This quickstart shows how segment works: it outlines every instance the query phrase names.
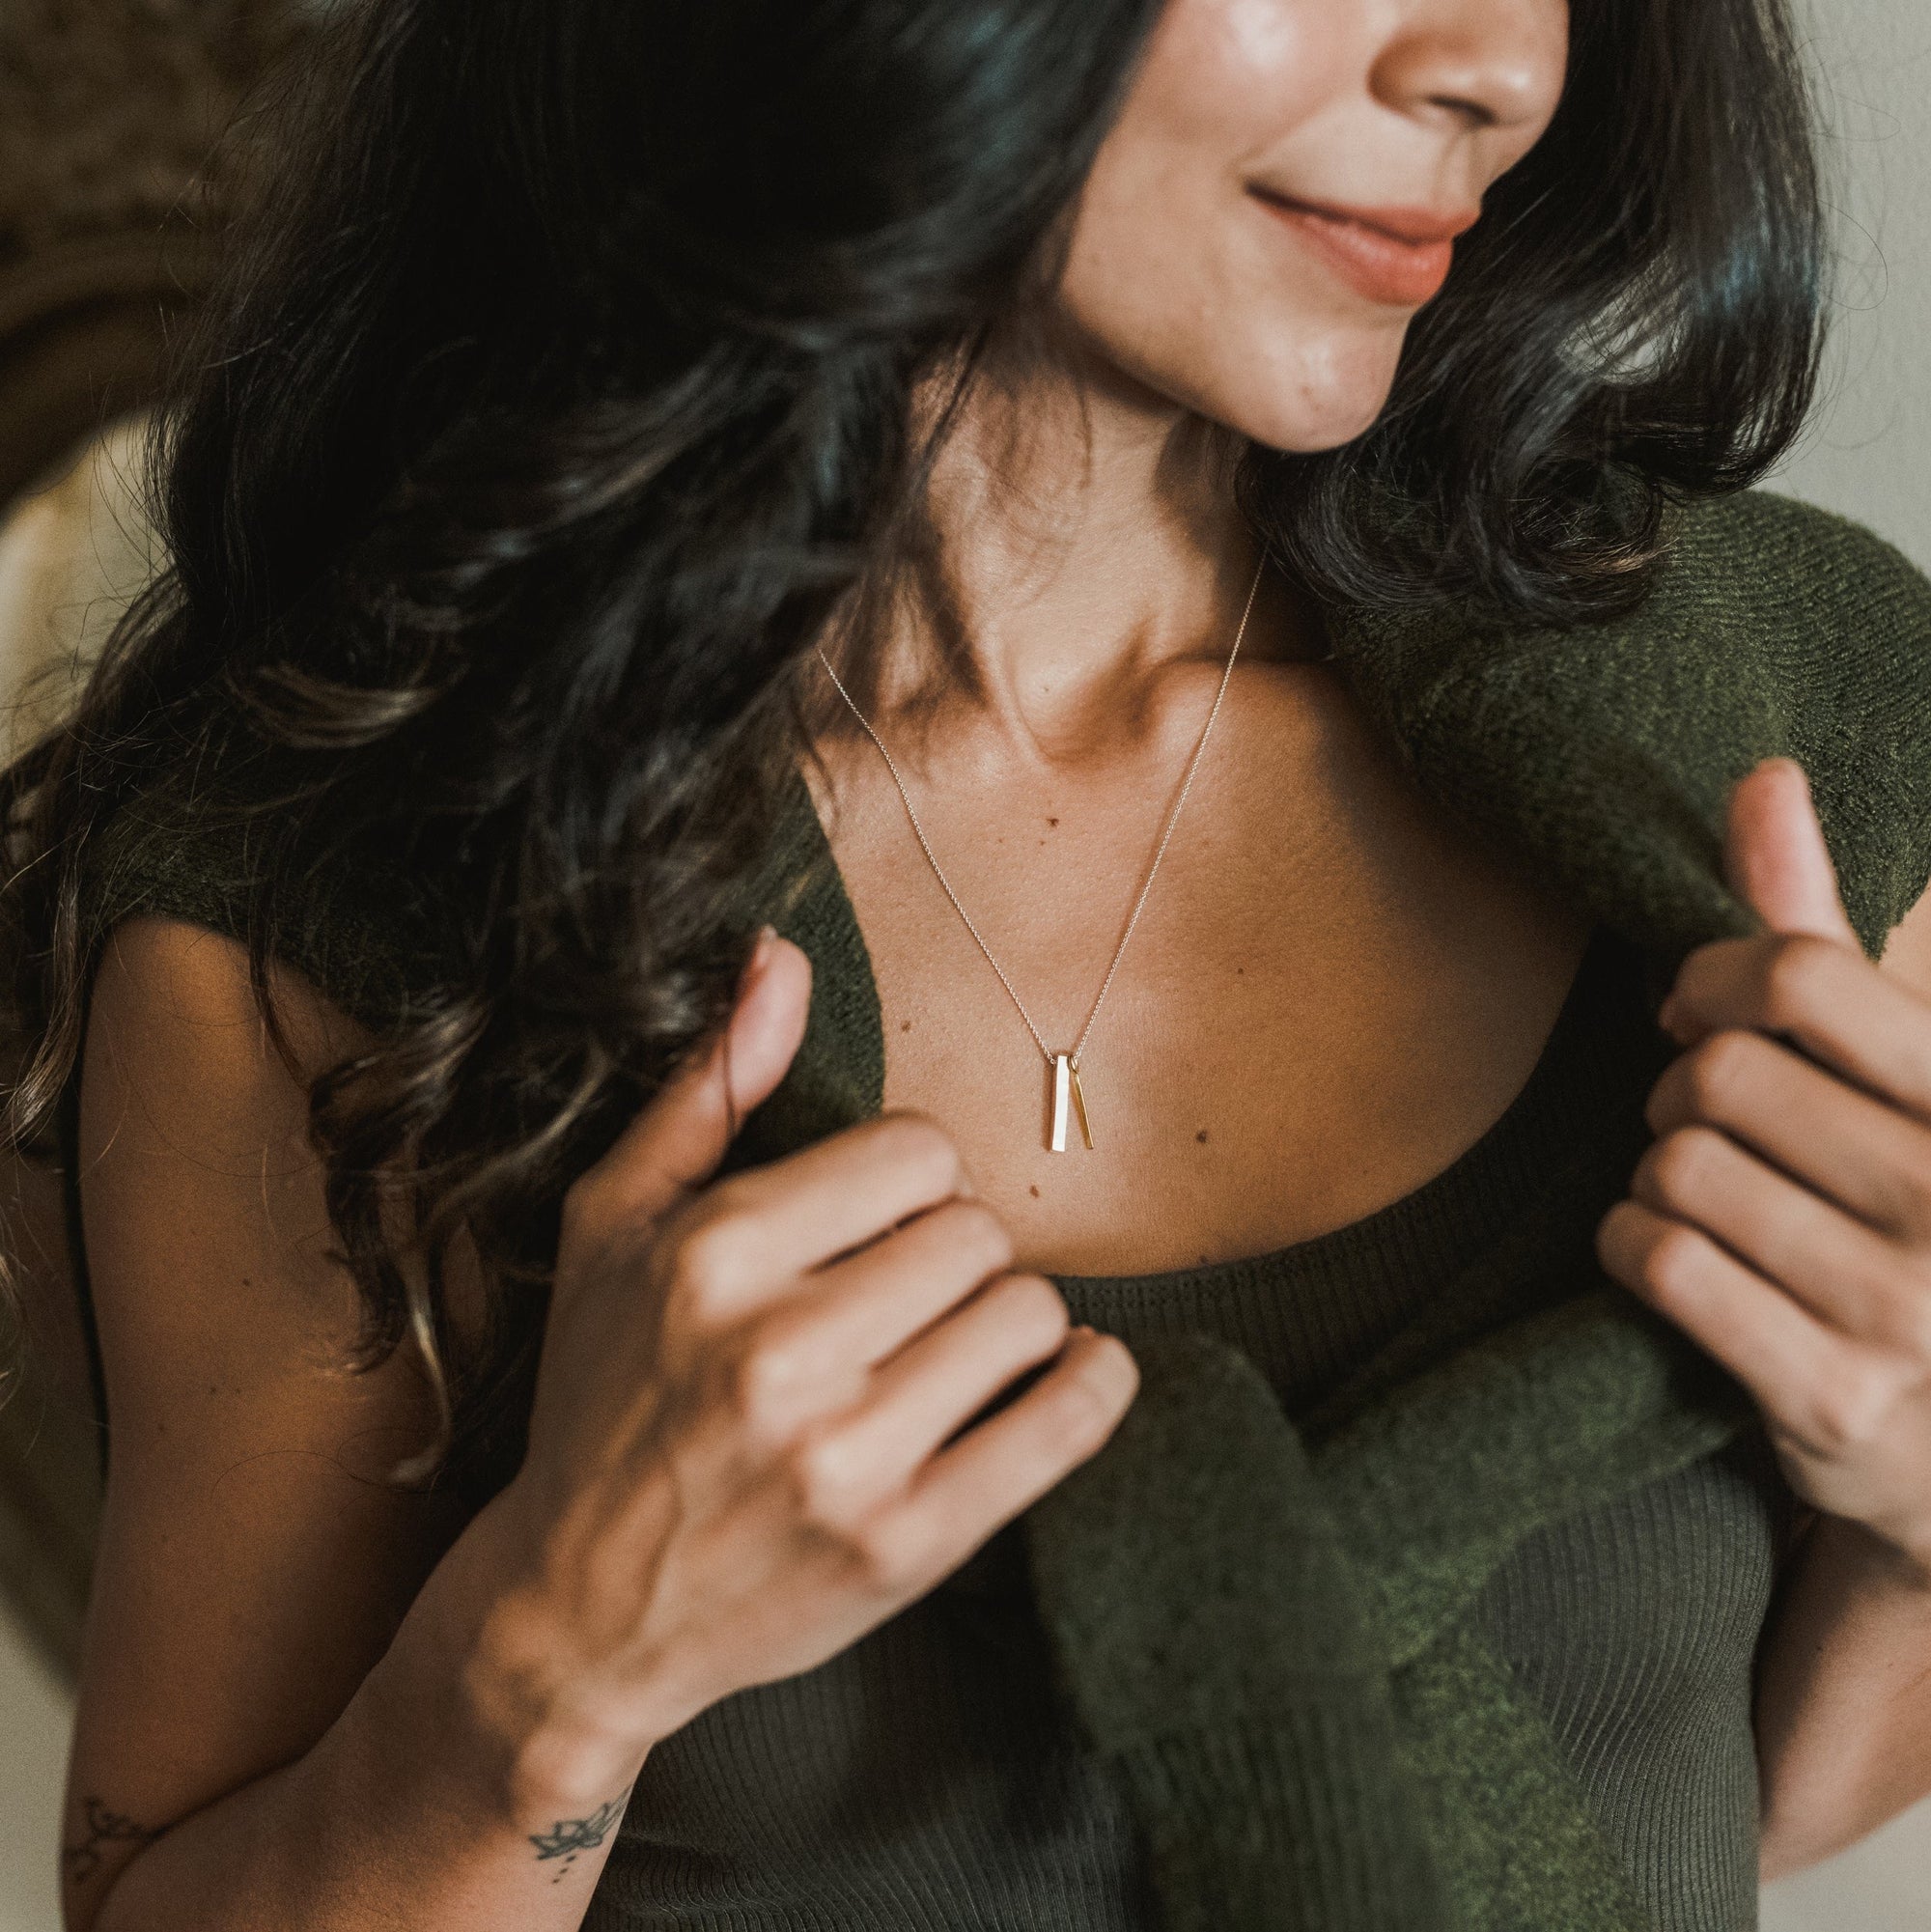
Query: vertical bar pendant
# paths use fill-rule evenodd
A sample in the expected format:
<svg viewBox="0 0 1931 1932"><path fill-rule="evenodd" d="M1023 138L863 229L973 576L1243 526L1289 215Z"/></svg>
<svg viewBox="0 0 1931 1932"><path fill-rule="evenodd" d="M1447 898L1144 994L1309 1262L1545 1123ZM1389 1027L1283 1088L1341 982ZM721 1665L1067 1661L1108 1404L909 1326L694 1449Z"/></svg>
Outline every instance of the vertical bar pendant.
<svg viewBox="0 0 1931 1932"><path fill-rule="evenodd" d="M1069 1128L1069 1103L1077 1119L1081 1139L1089 1152L1094 1146L1078 1075L1068 1054L1054 1055L1052 1066L1052 1094L1048 1147L1054 1153L1067 1151Z"/></svg>

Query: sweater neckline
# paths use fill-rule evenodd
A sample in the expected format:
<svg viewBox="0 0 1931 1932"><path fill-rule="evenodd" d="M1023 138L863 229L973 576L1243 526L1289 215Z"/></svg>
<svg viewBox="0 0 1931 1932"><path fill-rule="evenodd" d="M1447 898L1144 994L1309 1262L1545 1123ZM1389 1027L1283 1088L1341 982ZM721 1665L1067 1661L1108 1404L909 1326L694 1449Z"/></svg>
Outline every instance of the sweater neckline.
<svg viewBox="0 0 1931 1932"><path fill-rule="evenodd" d="M1529 1074L1501 1112L1470 1144L1415 1188L1359 1218L1273 1249L1165 1271L1105 1274L1054 1274L1077 1316L1110 1314L1154 1292L1194 1302L1287 1288L1386 1287L1431 1277L1482 1250L1546 1173L1553 1149L1585 1122L1622 1115L1614 1100L1628 1097L1632 1057L1648 1062L1663 1041L1646 1010L1641 951L1606 922L1594 922L1565 995ZM819 1062L842 1054L856 1064L856 1118L876 1113L882 1103L885 1034L869 949L828 839L801 773L786 813L795 823L779 843L809 882L790 933L814 956L816 1015L799 1058ZM794 1071L852 1094L854 1068L809 1067Z"/></svg>

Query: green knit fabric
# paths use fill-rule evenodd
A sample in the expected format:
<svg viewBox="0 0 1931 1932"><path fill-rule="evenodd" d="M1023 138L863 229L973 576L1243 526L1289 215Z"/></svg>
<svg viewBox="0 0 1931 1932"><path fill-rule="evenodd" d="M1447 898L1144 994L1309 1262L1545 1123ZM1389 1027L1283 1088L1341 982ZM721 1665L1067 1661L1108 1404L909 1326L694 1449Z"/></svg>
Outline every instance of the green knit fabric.
<svg viewBox="0 0 1931 1932"><path fill-rule="evenodd" d="M1899 552L1857 524L1770 493L1749 492L1675 518L1673 557L1655 594L1636 616L1603 628L1562 631L1496 628L1448 603L1421 613L1329 612L1337 652L1357 696L1402 752L1422 790L1519 854L1535 874L1652 951L1667 973L1693 946L1757 927L1721 880L1722 803L1728 785L1765 756L1793 755L1806 767L1853 923L1873 957L1923 886L1931 830L1931 762L1924 736L1931 679L1931 609L1924 576Z"/></svg>
<svg viewBox="0 0 1931 1932"><path fill-rule="evenodd" d="M1693 1562L1709 1526L1740 1523L1738 1457L1762 1436L1739 1388L1594 1266L1587 1234L1640 1148L1639 1094L1663 1062L1598 974L1559 1054L1479 1149L1398 1208L1285 1256L1170 1275L1062 1283L1077 1312L1130 1306L1143 1389L1109 1444L942 1587L818 1670L728 1698L653 1752L585 1925L596 1932L676 1924L771 1932L1215 1927L1215 1932L1641 1932L1747 1924L1750 1885L1731 1768L1682 1770L1663 1826L1619 1791L1613 1740L1557 1737L1547 1679L1593 1666L1613 1694L1640 1638L1614 1566L1662 1549L1665 1574L1707 1576L1713 1621L1761 1615L1755 1585ZM1805 761L1857 931L1872 953L1931 875L1931 584L1866 531L1777 498L1750 494L1679 518L1670 568L1639 615L1601 628L1546 633L1483 626L1465 611L1331 612L1338 668L1429 798L1588 913L1660 992L1686 951L1757 923L1721 882L1721 806L1729 782L1773 751ZM879 1109L883 1040L865 945L801 785L759 893L815 962L808 1034L787 1080L745 1126L733 1163L773 1158ZM404 967L388 958L366 908L338 916L333 886L276 944L372 1022L432 969L437 935L402 907ZM215 843L176 848L137 830L114 850L100 918L159 910L234 931L238 899ZM1211 1273L1221 1317L1188 1331ZM1588 1616L1609 1622L1607 1656L1589 1659ZM1279 1304L1289 1259L1305 1304ZM1748 1694L1733 1670L1712 1708ZM1725 1859L1721 1880L1680 1865Z"/></svg>

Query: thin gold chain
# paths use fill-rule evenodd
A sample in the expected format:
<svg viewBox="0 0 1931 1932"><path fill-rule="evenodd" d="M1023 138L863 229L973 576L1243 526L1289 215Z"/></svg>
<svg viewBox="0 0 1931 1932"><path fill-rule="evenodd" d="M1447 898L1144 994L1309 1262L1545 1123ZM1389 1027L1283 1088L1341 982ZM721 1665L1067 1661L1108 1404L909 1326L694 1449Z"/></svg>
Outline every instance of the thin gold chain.
<svg viewBox="0 0 1931 1932"><path fill-rule="evenodd" d="M1077 1073L1080 1057L1135 929L1190 789L1209 738L1221 708L1265 568L1265 556L1254 575L1214 701L1166 817L1153 857L1105 977L1067 1061ZM931 846L895 760L875 728L859 709L820 646L818 656L833 685L882 757L898 790L913 833L938 883L1011 999L1049 1067L1058 1058L1046 1042L1011 980L954 890Z"/></svg>

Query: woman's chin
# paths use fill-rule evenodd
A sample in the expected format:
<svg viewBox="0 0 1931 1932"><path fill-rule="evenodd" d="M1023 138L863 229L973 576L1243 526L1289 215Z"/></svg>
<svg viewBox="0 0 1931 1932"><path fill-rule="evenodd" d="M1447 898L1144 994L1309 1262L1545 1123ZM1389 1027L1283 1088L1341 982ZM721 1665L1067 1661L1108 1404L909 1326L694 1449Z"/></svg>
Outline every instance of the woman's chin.
<svg viewBox="0 0 1931 1932"><path fill-rule="evenodd" d="M1381 416L1392 392L1402 341L1398 335L1390 342L1384 340L1332 345L1326 356L1297 358L1291 367L1258 365L1248 379L1226 382L1217 407L1210 406L1210 412L1253 441L1284 453L1312 454L1340 447L1367 433Z"/></svg>
<svg viewBox="0 0 1931 1932"><path fill-rule="evenodd" d="M1369 396L1322 399L1321 406L1309 407L1305 398L1296 398L1296 407L1242 411L1242 419L1228 424L1254 442L1282 453L1311 455L1341 447L1366 434L1381 416L1390 390L1385 385Z"/></svg>

